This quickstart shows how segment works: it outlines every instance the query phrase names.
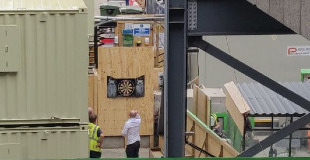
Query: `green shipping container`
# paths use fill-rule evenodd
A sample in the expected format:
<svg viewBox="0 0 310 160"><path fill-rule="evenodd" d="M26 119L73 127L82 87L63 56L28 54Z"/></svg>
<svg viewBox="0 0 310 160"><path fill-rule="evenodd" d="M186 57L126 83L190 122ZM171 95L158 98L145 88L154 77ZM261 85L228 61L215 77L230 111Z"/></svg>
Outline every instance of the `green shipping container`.
<svg viewBox="0 0 310 160"><path fill-rule="evenodd" d="M120 14L120 10L121 4L117 2L106 2L108 3L104 3L100 6L100 10L101 16L116 16Z"/></svg>
<svg viewBox="0 0 310 160"><path fill-rule="evenodd" d="M0 127L0 157L6 153L13 148L15 154L6 155L6 159L15 159L9 156L19 155L17 159L45 159L88 158L87 128L88 120L87 107L88 97L87 99L88 61L88 45L87 8L83 0L0 0L0 48L2 48L0 55L0 126L14 125L14 128L9 129ZM71 129L65 128L70 124L74 124L78 128ZM70 153L66 154L60 151L64 146ZM38 126L31 129L27 128L22 128L25 126ZM52 127L42 129L41 125Z"/></svg>

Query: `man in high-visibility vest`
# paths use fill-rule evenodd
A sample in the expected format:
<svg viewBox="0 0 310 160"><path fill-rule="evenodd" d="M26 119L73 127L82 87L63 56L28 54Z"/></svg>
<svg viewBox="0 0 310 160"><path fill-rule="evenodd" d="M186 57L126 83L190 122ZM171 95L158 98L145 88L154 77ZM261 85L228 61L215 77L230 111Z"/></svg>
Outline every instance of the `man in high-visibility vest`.
<svg viewBox="0 0 310 160"><path fill-rule="evenodd" d="M104 136L104 135L100 128L96 123L97 116L95 114L91 114L90 116L89 114L89 121L90 123L88 125L89 145L90 154L90 158L101 158L101 150L103 142Z"/></svg>
<svg viewBox="0 0 310 160"><path fill-rule="evenodd" d="M211 114L211 118L210 116L211 121L210 122L211 128L216 134L222 138L224 138L225 135L223 133L221 129L221 126L219 122L219 119L218 119L216 114Z"/></svg>
<svg viewBox="0 0 310 160"><path fill-rule="evenodd" d="M211 129L217 128L216 129L220 127L219 122L219 121L216 114L211 114L211 118L210 116L211 122L210 120Z"/></svg>

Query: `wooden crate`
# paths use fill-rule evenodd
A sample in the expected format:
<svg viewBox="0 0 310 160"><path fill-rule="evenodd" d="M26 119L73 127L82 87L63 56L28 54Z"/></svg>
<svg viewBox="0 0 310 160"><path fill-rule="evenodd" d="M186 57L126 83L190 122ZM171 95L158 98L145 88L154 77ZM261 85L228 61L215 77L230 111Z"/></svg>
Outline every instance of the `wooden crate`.
<svg viewBox="0 0 310 160"><path fill-rule="evenodd" d="M106 136L120 136L124 123L127 121L130 110L138 110L141 116L142 120L140 131L140 135L153 135L153 129L154 99L153 94L154 82L154 60L153 58L154 52L152 47L113 47L109 48L99 48L99 60L98 73L101 77L98 83L98 122ZM111 76L115 78L136 78L145 75L145 96L141 98L107 98L107 76Z"/></svg>

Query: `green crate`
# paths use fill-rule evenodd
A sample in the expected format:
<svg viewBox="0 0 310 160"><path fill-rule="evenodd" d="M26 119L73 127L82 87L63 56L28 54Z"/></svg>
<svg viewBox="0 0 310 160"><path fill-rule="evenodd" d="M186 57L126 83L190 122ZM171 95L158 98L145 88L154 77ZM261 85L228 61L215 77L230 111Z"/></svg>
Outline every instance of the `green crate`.
<svg viewBox="0 0 310 160"><path fill-rule="evenodd" d="M120 9L121 14L139 14L143 13L143 11L141 7L133 6L125 6L121 8Z"/></svg>
<svg viewBox="0 0 310 160"><path fill-rule="evenodd" d="M104 3L100 5L100 10L101 16L116 16L120 14L120 10L121 4L116 2L106 2L108 3Z"/></svg>

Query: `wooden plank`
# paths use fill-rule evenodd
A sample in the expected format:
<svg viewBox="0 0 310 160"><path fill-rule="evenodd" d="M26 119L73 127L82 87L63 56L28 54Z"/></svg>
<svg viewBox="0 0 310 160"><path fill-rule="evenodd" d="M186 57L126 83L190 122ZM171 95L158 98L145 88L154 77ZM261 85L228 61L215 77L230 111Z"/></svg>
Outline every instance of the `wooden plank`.
<svg viewBox="0 0 310 160"><path fill-rule="evenodd" d="M198 86L194 84L193 87L193 102L194 100L193 112L192 113L196 115L197 115L198 100L198 91L199 87Z"/></svg>
<svg viewBox="0 0 310 160"><path fill-rule="evenodd" d="M94 68L94 74L95 72L94 76L95 74L94 81L94 90L93 99L94 103L93 105L95 113L98 114L98 84L99 78L97 74L97 72Z"/></svg>
<svg viewBox="0 0 310 160"><path fill-rule="evenodd" d="M210 99L207 95L205 90L203 86L202 88L199 88L197 92L198 92L198 97L197 102L198 102L197 107L196 114L197 112L197 117L203 122L209 126L210 126Z"/></svg>
<svg viewBox="0 0 310 160"><path fill-rule="evenodd" d="M231 95L232 99L236 105L237 108L241 114L243 114L249 112L251 110L249 106L245 100L242 96L238 88L232 80L231 82L227 83L224 85L228 93Z"/></svg>
<svg viewBox="0 0 310 160"><path fill-rule="evenodd" d="M211 101L209 96L208 95L206 88L204 88L200 90L202 90L202 91L206 96L207 101L206 106L207 104L206 109L206 115L205 113L206 123L209 127L210 126L210 122L211 110Z"/></svg>
<svg viewBox="0 0 310 160"><path fill-rule="evenodd" d="M197 111L196 109L197 116L202 122L206 124L206 117L205 119L206 112L207 100L206 95L204 95L202 91L200 91L202 90L198 88L197 95L198 96L197 101Z"/></svg>
<svg viewBox="0 0 310 160"><path fill-rule="evenodd" d="M187 124L186 128L187 130L185 131L190 132L192 130L194 133L195 131L195 125L193 121L194 120L191 120L187 115L187 119L186 123L187 121L186 125ZM195 153L195 149L192 147L188 145L187 146L186 144L185 149L190 155L194 155ZM187 139L189 142L194 143L195 137L195 135L191 136L188 136Z"/></svg>
<svg viewBox="0 0 310 160"><path fill-rule="evenodd" d="M150 149L149 156L149 158L162 158L164 156L161 150L159 149L160 150L156 149Z"/></svg>
<svg viewBox="0 0 310 160"><path fill-rule="evenodd" d="M159 143L158 147L164 152L164 147L165 149L164 144L164 136L160 135L159 136Z"/></svg>
<svg viewBox="0 0 310 160"><path fill-rule="evenodd" d="M228 111L231 115L238 128L241 134L242 133L244 132L244 114L250 111L250 108L245 100L242 96L239 90L235 84L233 83L235 82L231 82L224 85L228 93L226 96L226 106Z"/></svg>
<svg viewBox="0 0 310 160"><path fill-rule="evenodd" d="M206 148L202 146L204 146L204 142L206 138L206 135L204 130L199 125L195 123L195 139L194 144L201 148L206 149ZM204 157L206 156L204 154L200 154L199 150L198 152L197 150L194 155L194 156L199 158Z"/></svg>
<svg viewBox="0 0 310 160"><path fill-rule="evenodd" d="M93 108L94 104L94 82L95 76L93 75L88 75L88 107L89 107Z"/></svg>
<svg viewBox="0 0 310 160"><path fill-rule="evenodd" d="M98 82L98 122L107 136L120 136L123 125L127 121L130 110L137 110L141 116L142 119L140 131L140 135L153 135L153 125L154 104L153 91L154 85L153 68L154 64L153 60L153 49L150 47L141 47L137 48L127 47L112 47L110 48L99 48L99 61L98 72L100 79ZM140 98L107 98L107 76L111 76L115 78L136 78L145 75L145 96Z"/></svg>
<svg viewBox="0 0 310 160"><path fill-rule="evenodd" d="M226 97L226 105L227 109L236 125L241 134L244 133L244 127L245 121L244 123L244 118L243 114L241 114L237 108L236 104L234 103L233 99L232 99L230 94L227 94Z"/></svg>
<svg viewBox="0 0 310 160"><path fill-rule="evenodd" d="M221 146L223 146L219 143L217 142L222 140L217 138L218 137L212 136L208 136L208 144L210 147L208 149L209 153L210 153L215 156L218 157L219 157L221 150Z"/></svg>

